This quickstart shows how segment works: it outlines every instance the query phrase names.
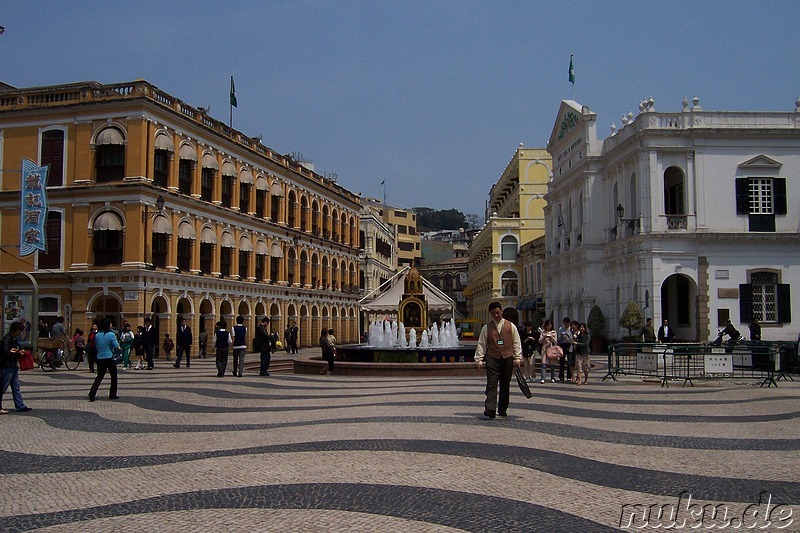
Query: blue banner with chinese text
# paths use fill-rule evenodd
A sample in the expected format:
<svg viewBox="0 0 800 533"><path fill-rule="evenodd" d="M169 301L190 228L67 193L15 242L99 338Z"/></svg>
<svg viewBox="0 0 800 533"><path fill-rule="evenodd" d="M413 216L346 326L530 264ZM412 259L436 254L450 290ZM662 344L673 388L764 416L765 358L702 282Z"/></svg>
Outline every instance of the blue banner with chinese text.
<svg viewBox="0 0 800 533"><path fill-rule="evenodd" d="M39 250L46 252L46 245L45 224L47 216L47 206L46 189L48 166L40 167L33 161L22 159L21 211L20 258Z"/></svg>

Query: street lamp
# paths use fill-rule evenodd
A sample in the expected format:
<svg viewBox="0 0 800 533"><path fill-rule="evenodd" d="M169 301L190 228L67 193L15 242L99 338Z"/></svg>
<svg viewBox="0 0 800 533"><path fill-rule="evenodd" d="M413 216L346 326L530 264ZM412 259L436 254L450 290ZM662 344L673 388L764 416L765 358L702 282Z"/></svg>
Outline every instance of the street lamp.
<svg viewBox="0 0 800 533"><path fill-rule="evenodd" d="M157 210L154 212L149 212L149 204L145 203L144 210L142 214L142 221L144 225L145 245L145 263L149 269L153 269L154 268L152 264L147 262L147 244L148 240L147 238L148 230L147 226L148 220L153 220L158 216L163 214L164 210L165 200L160 194L155 202ZM151 259L152 261L152 235L150 238Z"/></svg>
<svg viewBox="0 0 800 533"><path fill-rule="evenodd" d="M145 222L149 219L153 219L159 215L163 214L165 203L164 199L160 194L155 202L157 211L150 213L149 210L149 205L145 202L145 209L142 215L142 221Z"/></svg>
<svg viewBox="0 0 800 533"><path fill-rule="evenodd" d="M627 223L630 229L636 229L639 225L639 218L630 218L628 219L624 218L624 208L622 204L618 204L616 208L616 213L619 220L621 222Z"/></svg>

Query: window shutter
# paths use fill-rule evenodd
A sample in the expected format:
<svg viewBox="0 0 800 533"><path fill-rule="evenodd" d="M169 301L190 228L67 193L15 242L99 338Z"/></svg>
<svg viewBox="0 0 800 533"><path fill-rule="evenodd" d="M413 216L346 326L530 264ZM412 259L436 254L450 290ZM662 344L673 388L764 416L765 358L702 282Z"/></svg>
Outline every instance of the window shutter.
<svg viewBox="0 0 800 533"><path fill-rule="evenodd" d="M739 284L739 291L740 315L740 323L750 323L753 318L753 289L751 284Z"/></svg>
<svg viewBox="0 0 800 533"><path fill-rule="evenodd" d="M791 322L791 307L790 284L778 284L777 289L777 322L786 324Z"/></svg>
<svg viewBox="0 0 800 533"><path fill-rule="evenodd" d="M38 252L38 268L43 269L61 269L61 229L62 223L61 212L48 212L45 230L46 236L47 252Z"/></svg>
<svg viewBox="0 0 800 533"><path fill-rule="evenodd" d="M63 185L63 156L64 132L59 130L52 130L43 133L41 143L41 165L50 165L48 176L47 186L59 186Z"/></svg>
<svg viewBox="0 0 800 533"><path fill-rule="evenodd" d="M786 178L774 178L773 181L774 207L774 215L786 215L787 211Z"/></svg>
<svg viewBox="0 0 800 533"><path fill-rule="evenodd" d="M748 178L736 178L736 211L738 215L745 215L749 214L749 195Z"/></svg>

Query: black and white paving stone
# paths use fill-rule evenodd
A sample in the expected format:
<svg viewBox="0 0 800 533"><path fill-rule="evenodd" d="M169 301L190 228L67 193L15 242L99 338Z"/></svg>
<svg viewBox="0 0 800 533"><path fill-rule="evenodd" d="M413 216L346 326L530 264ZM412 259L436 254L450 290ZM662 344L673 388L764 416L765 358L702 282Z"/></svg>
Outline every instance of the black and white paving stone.
<svg viewBox="0 0 800 533"><path fill-rule="evenodd" d="M800 383L782 382L778 389L713 383L691 388L664 388L631 380L601 383L598 375L588 386L532 383L534 397L528 400L514 389L508 418L482 420L484 380L477 378L371 378L280 375L215 378L212 360L198 360L188 370L161 363L154 371L120 372L119 401L108 401L105 382L93 404L85 399L93 376L85 371L22 372L22 395L34 411L0 416L0 531L214 531L222 529L259 531L620 531L623 505L677 505L681 492L701 503L726 504L735 515L766 493L793 512L793 522L782 531L800 530Z"/></svg>

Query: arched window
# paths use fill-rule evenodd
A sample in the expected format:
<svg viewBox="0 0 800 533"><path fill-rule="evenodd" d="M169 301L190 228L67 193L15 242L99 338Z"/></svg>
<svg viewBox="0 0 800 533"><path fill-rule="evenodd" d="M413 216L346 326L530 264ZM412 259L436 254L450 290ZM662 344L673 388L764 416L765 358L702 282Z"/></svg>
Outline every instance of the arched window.
<svg viewBox="0 0 800 533"><path fill-rule="evenodd" d="M502 274L501 281L501 286L502 296L518 296L518 277L516 273L512 271L508 271Z"/></svg>
<svg viewBox="0 0 800 533"><path fill-rule="evenodd" d="M246 279L250 277L249 274L250 261L253 254L253 247L252 242L249 238L242 236L239 241L239 250L238 257L239 261L238 268L238 276L242 279Z"/></svg>
<svg viewBox="0 0 800 533"><path fill-rule="evenodd" d="M307 199L304 195L301 199L300 224L300 228L304 231L308 231L309 227L310 209L309 204Z"/></svg>
<svg viewBox="0 0 800 533"><path fill-rule="evenodd" d="M154 151L154 165L153 172L154 184L163 187L167 187L169 178L169 169L174 151L174 146L168 134L161 132L155 136Z"/></svg>
<svg viewBox="0 0 800 533"><path fill-rule="evenodd" d="M229 277L232 275L233 255L236 248L236 242L231 233L227 231L224 231L221 236L220 241L220 273L225 277Z"/></svg>
<svg viewBox="0 0 800 533"><path fill-rule="evenodd" d="M117 215L111 212L102 212L95 220L93 226L93 241L94 263L97 266L110 265L118 265L122 263L123 241L122 223Z"/></svg>
<svg viewBox="0 0 800 533"><path fill-rule="evenodd" d="M219 169L219 165L216 158L212 155L207 153L203 155L202 161L201 182L201 199L207 202L211 202L213 200L214 192L214 186Z"/></svg>
<svg viewBox="0 0 800 533"><path fill-rule="evenodd" d="M95 160L96 182L102 182L119 181L123 179L125 175L125 145L124 137L121 131L116 128L110 127L101 131L97 136L95 142L96 147Z"/></svg>
<svg viewBox="0 0 800 533"><path fill-rule="evenodd" d="M665 214L670 215L685 214L684 191L684 177L683 172L679 167L671 166L664 171L664 210Z"/></svg>
<svg viewBox="0 0 800 533"><path fill-rule="evenodd" d="M180 148L179 157L178 180L179 192L186 195L192 194L193 178L197 162L197 154L195 148L188 144L182 144Z"/></svg>
<svg viewBox="0 0 800 533"><path fill-rule="evenodd" d="M290 191L288 197L288 207L287 220L288 226L292 228L296 227L296 213L298 205L296 197L294 191Z"/></svg>
<svg viewBox="0 0 800 533"><path fill-rule="evenodd" d="M508 261L516 260L518 252L517 247L517 239L513 236L507 235L501 239L501 260Z"/></svg>
<svg viewBox="0 0 800 533"><path fill-rule="evenodd" d="M233 204L233 195L236 178L236 170L234 166L231 162L225 161L222 166L222 170L221 205L228 208L232 208Z"/></svg>
<svg viewBox="0 0 800 533"><path fill-rule="evenodd" d="M448 291L452 291L454 288L454 283L453 276L450 274L445 274L442 279L442 281L443 287L442 285L443 290Z"/></svg>

